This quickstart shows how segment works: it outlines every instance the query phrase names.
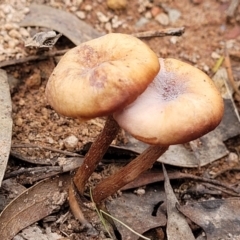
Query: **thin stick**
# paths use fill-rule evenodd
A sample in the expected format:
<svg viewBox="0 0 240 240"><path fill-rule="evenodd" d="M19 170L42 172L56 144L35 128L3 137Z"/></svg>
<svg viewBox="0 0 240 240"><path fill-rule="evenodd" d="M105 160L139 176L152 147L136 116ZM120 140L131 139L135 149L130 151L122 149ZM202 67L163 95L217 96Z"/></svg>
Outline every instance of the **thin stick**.
<svg viewBox="0 0 240 240"><path fill-rule="evenodd" d="M50 151L59 153L63 154L67 156L78 157L82 157L82 155L75 153L67 151L65 151L54 148L46 146L42 146L35 144L25 143L27 144L14 144L10 147L15 148L34 148L45 149Z"/></svg>
<svg viewBox="0 0 240 240"><path fill-rule="evenodd" d="M0 68L17 64L20 64L25 63L30 61L43 60L48 59L46 58L62 55L68 51L70 49L63 49L65 50L50 51L44 54L38 55L30 56L23 58L10 60L2 62L0 62Z"/></svg>
<svg viewBox="0 0 240 240"><path fill-rule="evenodd" d="M15 177L21 174L26 174L26 173L34 175L37 174L42 173L46 173L55 172L56 174L56 175L62 172L62 167L58 166L47 166L45 167L41 167L27 168L21 169L8 173L5 174L4 179L6 179L10 178Z"/></svg>
<svg viewBox="0 0 240 240"><path fill-rule="evenodd" d="M226 12L228 17L233 17L236 10L239 4L239 0L232 0Z"/></svg>
<svg viewBox="0 0 240 240"><path fill-rule="evenodd" d="M223 193L225 193L231 196L239 197L240 195L240 194L234 193L231 191L227 190L220 186L217 186L213 184L209 183L203 183L203 185L209 188L211 188L221 191Z"/></svg>
<svg viewBox="0 0 240 240"><path fill-rule="evenodd" d="M138 187L152 183L162 181L164 181L164 177L162 172L145 172L144 174L143 172L140 176L130 183L121 188L121 190L125 190L134 188ZM205 178L205 177L196 176L192 174L179 172L170 172L169 174L168 172L169 179L190 179L192 180L204 182L223 187L236 193L239 194L237 190L233 187L229 185L214 179ZM142 179L143 177L143 181Z"/></svg>
<svg viewBox="0 0 240 240"><path fill-rule="evenodd" d="M219 171L215 174L214 174L213 178L215 178L225 173L225 172L232 171L240 171L240 167L229 167L225 168Z"/></svg>
<svg viewBox="0 0 240 240"><path fill-rule="evenodd" d="M181 28L172 28L162 29L154 31L150 31L135 33L131 34L135 37L140 38L161 37L170 36L180 36L185 32L185 28L183 27L179 27Z"/></svg>

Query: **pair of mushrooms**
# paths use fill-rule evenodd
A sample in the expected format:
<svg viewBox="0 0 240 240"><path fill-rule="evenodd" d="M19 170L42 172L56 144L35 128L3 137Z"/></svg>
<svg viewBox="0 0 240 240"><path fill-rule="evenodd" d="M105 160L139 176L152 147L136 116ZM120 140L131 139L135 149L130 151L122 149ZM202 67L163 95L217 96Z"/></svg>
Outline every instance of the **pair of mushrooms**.
<svg viewBox="0 0 240 240"><path fill-rule="evenodd" d="M82 194L88 179L107 150L110 144L119 131L120 127L127 131L137 139L149 144L151 146L118 172L99 183L93 190L93 200L97 204L133 180L144 171L150 168L157 159L168 149L169 145L185 143L200 137L212 130L220 123L223 113L223 102L220 94L209 77L204 73L191 65L174 59L158 59L154 52L142 41L130 35L116 33L112 33L82 44L68 51L62 58L51 75L46 87L46 97L51 106L61 115L86 120L97 117L108 116L103 130L91 147L85 157L83 165L78 169L74 177L74 182L78 190Z"/></svg>

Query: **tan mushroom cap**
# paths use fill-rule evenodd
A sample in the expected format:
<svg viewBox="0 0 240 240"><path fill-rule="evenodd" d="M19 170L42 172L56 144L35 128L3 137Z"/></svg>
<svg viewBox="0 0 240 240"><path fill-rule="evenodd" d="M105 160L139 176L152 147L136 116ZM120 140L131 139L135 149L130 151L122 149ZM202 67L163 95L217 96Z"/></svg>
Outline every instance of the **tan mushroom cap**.
<svg viewBox="0 0 240 240"><path fill-rule="evenodd" d="M160 71L154 80L145 91L131 104L121 111L116 112L113 116L120 126L131 134L136 138L144 142L151 144L168 145L185 143L200 137L212 130L219 124L222 118L224 108L222 98L211 79L204 73L198 69L186 63L173 59L159 59L161 67Z"/></svg>
<svg viewBox="0 0 240 240"><path fill-rule="evenodd" d="M59 114L71 117L83 119L88 119L96 117L108 115L132 102L142 93L157 74L160 68L158 59L154 52L144 43L140 40L130 35L116 33L112 33L84 43L70 50L63 56L51 75L46 87L46 96L49 103Z"/></svg>

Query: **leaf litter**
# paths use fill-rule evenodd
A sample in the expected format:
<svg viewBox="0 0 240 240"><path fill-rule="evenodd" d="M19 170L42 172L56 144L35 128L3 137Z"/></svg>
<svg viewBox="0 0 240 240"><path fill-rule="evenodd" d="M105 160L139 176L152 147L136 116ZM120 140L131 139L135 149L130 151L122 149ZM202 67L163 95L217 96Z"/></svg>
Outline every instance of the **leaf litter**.
<svg viewBox="0 0 240 240"><path fill-rule="evenodd" d="M224 157L228 154L228 150L224 142L230 138L235 138L239 133L239 124L238 111L236 107L232 98L232 91L229 96L225 100L225 120L224 124L221 124L220 130L207 138L200 139L200 140L192 143L188 146L180 145L182 146L173 146L166 157L159 161L164 162L177 166L184 167L191 167L195 168L200 166L204 166L220 158L223 158L220 160L220 164L228 159ZM22 24L26 24L26 26L39 26L46 27L51 26L50 30L54 30L60 32L76 44L86 40L81 39L85 37L89 39L94 38L92 31L98 35L99 33L94 30L88 25L84 28L78 31L70 31L69 26L64 24L60 26L57 22L60 15L64 14L63 11L55 11L52 18L49 13L54 9L50 8L44 8L48 6L42 6L36 9L33 4L30 8L30 12L27 16L22 22ZM49 159L52 165L58 164L58 161L55 160L60 156L62 157L60 153L54 153L54 150L41 149L42 153L49 151L43 158L39 160L38 155L30 154L38 151L33 148L29 148L25 151L15 152L15 157L22 159L30 159L29 162L33 164L38 163L43 163L40 165L44 165L44 161L49 166ZM125 156L129 154L131 159L135 153L137 155L143 151L146 146L142 146L142 143L135 140L131 140L131 137L122 135L124 136L120 136L121 140L116 142L118 145L117 150L127 150ZM144 196L138 196L128 190L127 192L122 192L122 197L125 197L125 194L129 194L133 195L135 199L134 201L135 205L132 207L140 206L150 200L148 199L142 203L141 201ZM165 192L168 193L168 197L170 201L170 204L174 205L175 199L170 186L165 181L165 185L168 185ZM125 205L128 205L128 197L124 206L120 207L116 204L115 208L111 214L117 218L122 215L115 210L119 208L119 211L124 211ZM30 84L25 92L19 97L26 100L27 98L28 91L32 92L33 96L36 92L32 87L33 85ZM47 141L43 142L48 144L58 138L61 138L62 134L60 130L60 134L56 136L50 135ZM148 207L149 212L146 212L146 216L142 216L143 221L148 215L147 219L151 219L151 212L154 204ZM125 233L126 229L120 231L121 227L114 223L120 233L124 236L128 236L129 233ZM35 72L36 75L46 76L41 79L47 79L46 71L41 70L39 74ZM154 228L154 221L144 229L144 231L148 231L149 229ZM60 122L62 122L59 126L64 126L64 124L68 124L67 121L60 118ZM139 212L133 208L128 211L133 215ZM91 34L82 34L82 30L86 30L90 29ZM74 21L77 19L72 20L72 14L68 14L67 21ZM18 132L20 132L21 121L14 118L19 126ZM35 142L37 145L40 138L39 135L35 135ZM45 117L49 114L49 115L53 113L50 113L46 114L46 109L40 115ZM148 186L146 186L145 195L148 195L149 191L151 193ZM39 85L34 87L42 94L44 89L38 89ZM200 170L195 172L198 174L204 174L204 170L199 169ZM18 99L19 103L18 107L24 106L24 103ZM191 61L191 57L182 55L182 57L186 59ZM39 216L35 219L39 219L43 216L38 212L35 213ZM175 232L172 229L168 231L169 236ZM83 132L87 133L89 131L79 126ZM228 196L228 194L221 192L219 196ZM236 185L231 185L228 182L228 186L231 186L237 190ZM118 198L112 199L111 203L117 202ZM61 143L56 144L57 140L55 143L58 148L61 148ZM32 135L31 137L32 132L27 132L31 138L29 138L33 140ZM206 231L207 231L203 223L202 225L198 224ZM124 143L129 142L120 147L119 148L120 142ZM69 123L73 127L75 126L73 121ZM23 141L26 139L19 137L18 140ZM164 55L164 50L165 52L164 47L160 53ZM51 128L48 130L54 132L56 129ZM31 129L36 130L35 126L31 126L30 130ZM47 104L44 102L40 108L40 109ZM147 182L145 181L144 185L151 183L150 181ZM44 21L43 16L44 11L44 16L48 16ZM50 120L57 120L56 116ZM75 167L70 167L67 171L71 170ZM43 178L47 177L47 174L43 174ZM82 148L81 144L76 151ZM30 123L35 121L35 119L31 119ZM81 134L80 132L76 132L75 131L76 135ZM3 214L9 207L7 207L3 212L1 218ZM85 144L89 139L85 138ZM177 175L173 171L172 176ZM180 173L179 175L179 179L182 179ZM178 187L178 185L173 184L174 187ZM160 214L161 209L156 212ZM91 128L95 125L93 124L89 127ZM162 181L162 176L160 176L160 181ZM41 179L36 178L36 182ZM230 207L226 209L230 212ZM191 48L190 43L187 47ZM18 90L22 91L21 86ZM101 125L102 121L97 122ZM64 158L67 162L68 157ZM146 177L143 177L143 180L146 180ZM170 210L169 214L170 216L172 212ZM94 135L90 137L90 138L94 138ZM30 180L27 184L31 184ZM28 224L32 223L28 220ZM161 229L165 229L164 225ZM142 228L139 232L143 232ZM208 233L209 237L212 233ZM169 40L162 40L166 42ZM23 122L27 125L29 123ZM100 128L96 129L98 132ZM127 141L124 140L126 136ZM38 15L34 15L35 12ZM76 29L80 29L77 26ZM147 177L149 181L150 177ZM12 203L13 206L16 203ZM164 215L166 220L166 215L162 214ZM1 219L0 217L0 222L2 222ZM5 227L3 232L6 230ZM106 29L102 31L103 33ZM58 58L56 56L55 60ZM26 70L25 74L28 72ZM226 200L221 200L224 202ZM10 208L12 207L10 203ZM159 179L156 181L159 182ZM34 163L34 159L36 160ZM94 181L94 177L92 180ZM133 217L130 219L134 219ZM13 100L16 101L16 99ZM33 155L33 157L30 156ZM31 169L28 170L31 171ZM198 178L201 179L201 177ZM31 190L31 188L28 189Z"/></svg>
<svg viewBox="0 0 240 240"><path fill-rule="evenodd" d="M12 201L6 207L2 212L0 216L0 238L6 240L10 240L21 230L35 222L47 216L55 211L58 211L67 198L67 193L69 186L70 181L70 177L67 173L67 175L62 175L53 179L48 179L44 180L29 188Z"/></svg>
<svg viewBox="0 0 240 240"><path fill-rule="evenodd" d="M177 209L183 214L198 225L202 227L206 234L208 240L225 239L240 239L240 230L239 226L240 220L240 198L229 198L227 199L216 199L196 202L192 201L187 202L186 205L177 205Z"/></svg>
<svg viewBox="0 0 240 240"><path fill-rule="evenodd" d="M166 225L166 217L164 213L160 211L158 207L159 203L165 202L165 194L162 187L157 185L154 187L147 187L144 194L140 196L131 192L124 192L121 196L117 198L112 201L108 201L106 204L107 211L111 214L110 215L116 218L138 233L143 234L149 230L157 227ZM139 237L117 221L113 221L122 237L122 239L137 240Z"/></svg>

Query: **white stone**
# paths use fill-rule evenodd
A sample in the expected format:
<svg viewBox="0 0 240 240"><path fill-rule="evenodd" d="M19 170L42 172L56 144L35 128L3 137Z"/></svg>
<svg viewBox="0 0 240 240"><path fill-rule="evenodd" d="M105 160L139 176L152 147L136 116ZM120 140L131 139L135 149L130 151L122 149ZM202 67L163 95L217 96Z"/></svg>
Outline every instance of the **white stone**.
<svg viewBox="0 0 240 240"><path fill-rule="evenodd" d="M20 35L22 34L18 33L20 32L14 29L13 29L8 32L10 33L8 33L10 37L14 38L21 39L22 36Z"/></svg>
<svg viewBox="0 0 240 240"><path fill-rule="evenodd" d="M168 15L164 13L162 13L158 14L155 18L155 20L161 24L161 25L165 26L169 25L169 19Z"/></svg>
<svg viewBox="0 0 240 240"><path fill-rule="evenodd" d="M134 192L135 193L140 196L145 194L145 189L141 188L136 189Z"/></svg>
<svg viewBox="0 0 240 240"><path fill-rule="evenodd" d="M180 17L181 16L181 12L175 9L170 9L168 12L169 19L171 23L175 23Z"/></svg>
<svg viewBox="0 0 240 240"><path fill-rule="evenodd" d="M122 21L117 18L119 17L115 15L112 19L111 21L112 23L112 28L116 29L117 28L123 24L123 21Z"/></svg>
<svg viewBox="0 0 240 240"><path fill-rule="evenodd" d="M86 11L91 11L92 10L92 6L90 5L86 5L84 9Z"/></svg>
<svg viewBox="0 0 240 240"><path fill-rule="evenodd" d="M79 19L85 19L86 17L86 13L83 11L77 11L76 14Z"/></svg>
<svg viewBox="0 0 240 240"><path fill-rule="evenodd" d="M99 12L96 13L99 21L103 23L104 23L108 22L110 18L105 15L101 12L97 11Z"/></svg>
<svg viewBox="0 0 240 240"><path fill-rule="evenodd" d="M221 57L218 53L214 52L212 52L211 55L212 58L215 59L219 59Z"/></svg>
<svg viewBox="0 0 240 240"><path fill-rule="evenodd" d="M150 11L147 11L144 16L146 17L144 18L151 19L152 17L152 15Z"/></svg>
<svg viewBox="0 0 240 240"><path fill-rule="evenodd" d="M29 32L24 28L20 28L19 31L22 36L26 38L30 36Z"/></svg>
<svg viewBox="0 0 240 240"><path fill-rule="evenodd" d="M178 37L174 36L173 35L170 39L170 42L175 45L178 41Z"/></svg>
<svg viewBox="0 0 240 240"><path fill-rule="evenodd" d="M73 150L77 147L78 143L78 141L79 141L77 137L73 135L70 135L70 136L66 138L63 140L64 146L65 146L67 150Z"/></svg>

